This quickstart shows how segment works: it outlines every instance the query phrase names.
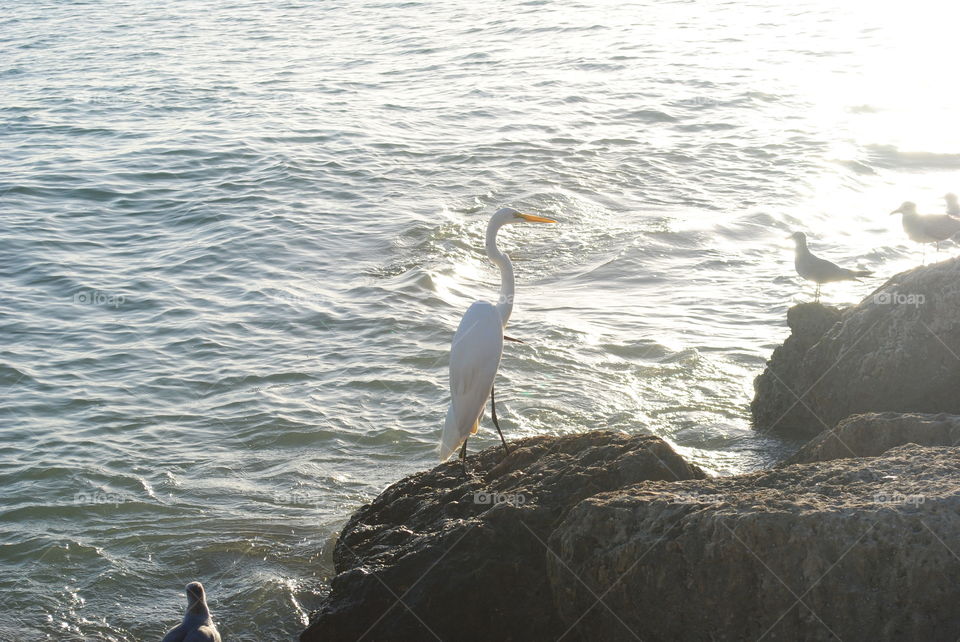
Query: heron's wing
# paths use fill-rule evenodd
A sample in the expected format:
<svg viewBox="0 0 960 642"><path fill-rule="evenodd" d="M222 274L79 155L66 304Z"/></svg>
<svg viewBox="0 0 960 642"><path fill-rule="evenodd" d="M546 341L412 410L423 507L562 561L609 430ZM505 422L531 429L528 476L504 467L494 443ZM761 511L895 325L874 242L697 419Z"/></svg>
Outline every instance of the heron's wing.
<svg viewBox="0 0 960 642"><path fill-rule="evenodd" d="M445 460L459 447L475 426L489 397L503 350L503 330L500 316L494 305L487 302L476 302L470 306L464 315L453 339L450 355L450 381L451 401L441 439L440 454L441 461Z"/></svg>

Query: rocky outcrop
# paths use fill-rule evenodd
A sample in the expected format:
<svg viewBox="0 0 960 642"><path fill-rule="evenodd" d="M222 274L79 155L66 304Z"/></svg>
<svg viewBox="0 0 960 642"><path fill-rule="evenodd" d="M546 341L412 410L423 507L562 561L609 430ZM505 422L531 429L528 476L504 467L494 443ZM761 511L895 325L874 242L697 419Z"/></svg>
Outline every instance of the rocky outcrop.
<svg viewBox="0 0 960 642"><path fill-rule="evenodd" d="M804 379L802 367L803 358L807 353L841 317L841 311L837 308L814 303L798 304L787 311L787 323L792 333L782 345L775 349L764 372L754 380L755 396L751 406L754 423L769 430L786 430L794 426L815 426L822 430L819 420L802 404L797 401L806 392L801 387Z"/></svg>
<svg viewBox="0 0 960 642"><path fill-rule="evenodd" d="M570 637L593 640L950 640L960 637L960 612L956 608L960 575L960 459L957 449L906 445L874 458L844 459L798 465L736 477L668 483L650 482L586 499L573 509L550 537L550 547L558 554L548 558L548 573L558 608Z"/></svg>
<svg viewBox="0 0 960 642"><path fill-rule="evenodd" d="M334 552L336 572L329 596L300 640L414 640L439 638L446 640L521 640L556 639L562 633L547 580L547 538L569 510L586 497L646 480L674 480L704 478L703 471L684 462L665 442L656 437L601 431L561 437L537 437L515 441L507 457L499 446L467 458L472 475L466 478L456 461L407 478L389 487L371 504L360 509L344 528Z"/></svg>
<svg viewBox="0 0 960 642"><path fill-rule="evenodd" d="M545 639L643 640L935 640L960 638L960 612L955 608L960 580L960 289L960 259L899 274L857 306L843 311L816 304L797 305L787 313L791 334L755 381L756 395L751 407L756 428L814 440L773 470L710 480L658 438L605 431L518 440L508 456L497 446L469 458L470 477L454 461L399 481L354 515L343 530L334 552L336 572L329 595L300 640L538 640Z"/></svg>
<svg viewBox="0 0 960 642"><path fill-rule="evenodd" d="M825 431L810 441L795 454L780 464L780 466L854 457L875 457L894 447L910 443L927 446L957 446L960 442L960 416L943 414L895 413L868 413L849 417L842 421L833 429Z"/></svg>
<svg viewBox="0 0 960 642"><path fill-rule="evenodd" d="M763 374L755 381L755 396L751 408L755 425L759 430L774 431L797 437L813 437L851 414L886 411L960 414L960 258L900 273L855 307L845 310L837 321L821 332L834 312L828 309L816 313L809 303L792 309L787 317L794 334L774 354Z"/></svg>

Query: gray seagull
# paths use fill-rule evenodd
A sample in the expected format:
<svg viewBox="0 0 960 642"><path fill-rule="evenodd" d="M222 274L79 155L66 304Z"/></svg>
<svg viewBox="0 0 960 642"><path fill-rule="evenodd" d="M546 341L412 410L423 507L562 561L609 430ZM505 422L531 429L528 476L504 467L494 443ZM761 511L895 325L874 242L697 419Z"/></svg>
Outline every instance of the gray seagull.
<svg viewBox="0 0 960 642"><path fill-rule="evenodd" d="M853 270L842 268L831 262L814 256L807 247L806 235L801 232L795 232L790 236L795 242L796 249L795 266L797 273L803 278L817 283L815 302L819 302L821 284L846 280L857 280L861 277L872 275L871 271L861 270Z"/></svg>
<svg viewBox="0 0 960 642"><path fill-rule="evenodd" d="M213 621L206 602L204 589L200 582L192 582L186 585L187 600L188 604L186 613L181 624L169 631L160 642L221 642L221 637Z"/></svg>
<svg viewBox="0 0 960 642"><path fill-rule="evenodd" d="M956 194L952 193L947 193L944 197L947 204L947 214L954 217L960 217L960 203Z"/></svg>
<svg viewBox="0 0 960 642"><path fill-rule="evenodd" d="M908 237L913 241L924 244L924 263L926 243L935 243L938 251L940 242L948 239L960 233L960 219L947 215L918 215L915 203L908 201L889 214L901 214L903 227Z"/></svg>

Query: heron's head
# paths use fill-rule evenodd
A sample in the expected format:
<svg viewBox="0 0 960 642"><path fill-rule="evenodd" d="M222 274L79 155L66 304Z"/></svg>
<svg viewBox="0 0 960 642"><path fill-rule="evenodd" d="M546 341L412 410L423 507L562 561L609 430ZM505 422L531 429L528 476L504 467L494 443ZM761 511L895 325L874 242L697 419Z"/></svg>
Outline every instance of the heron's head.
<svg viewBox="0 0 960 642"><path fill-rule="evenodd" d="M910 215L914 215L917 213L916 208L916 204L910 201L906 201L897 209L891 212L890 215L899 214Z"/></svg>
<svg viewBox="0 0 960 642"><path fill-rule="evenodd" d="M498 210L493 216L491 223L493 225L502 225L527 222L546 223L555 223L556 221L552 219L536 215L519 212L518 210L509 207L505 207Z"/></svg>

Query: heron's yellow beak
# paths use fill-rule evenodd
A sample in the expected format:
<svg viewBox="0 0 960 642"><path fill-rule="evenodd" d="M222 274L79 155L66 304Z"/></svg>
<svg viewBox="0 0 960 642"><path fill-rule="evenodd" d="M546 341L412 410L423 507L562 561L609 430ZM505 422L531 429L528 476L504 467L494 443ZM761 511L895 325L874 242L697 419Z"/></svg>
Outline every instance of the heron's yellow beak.
<svg viewBox="0 0 960 642"><path fill-rule="evenodd" d="M555 223L558 221L548 218L529 214L519 213L518 216L529 222L551 223Z"/></svg>

